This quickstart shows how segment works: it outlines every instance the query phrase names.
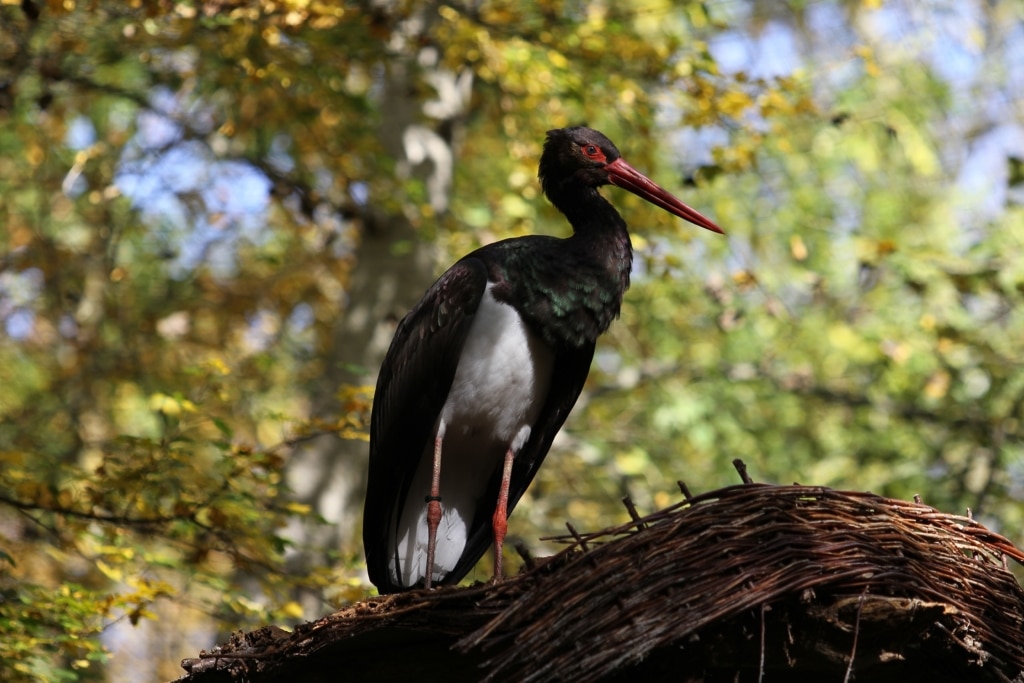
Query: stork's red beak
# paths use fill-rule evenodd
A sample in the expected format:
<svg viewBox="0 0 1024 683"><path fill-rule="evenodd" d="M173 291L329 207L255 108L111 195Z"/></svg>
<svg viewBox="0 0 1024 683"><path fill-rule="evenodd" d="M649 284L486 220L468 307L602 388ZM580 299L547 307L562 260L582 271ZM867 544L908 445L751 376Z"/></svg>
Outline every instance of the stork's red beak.
<svg viewBox="0 0 1024 683"><path fill-rule="evenodd" d="M715 223L684 203L623 160L619 158L605 166L610 183L629 191L657 206L696 225L720 234L725 234Z"/></svg>

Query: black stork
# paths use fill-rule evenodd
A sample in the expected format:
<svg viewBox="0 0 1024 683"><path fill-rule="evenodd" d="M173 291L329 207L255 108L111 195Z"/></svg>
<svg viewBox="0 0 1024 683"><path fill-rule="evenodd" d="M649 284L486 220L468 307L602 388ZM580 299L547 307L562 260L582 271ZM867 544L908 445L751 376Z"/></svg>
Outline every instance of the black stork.
<svg viewBox="0 0 1024 683"><path fill-rule="evenodd" d="M444 273L400 323L379 373L371 417L369 471L363 523L363 538L369 576L381 594L460 581L494 542L495 578L500 578L507 517L528 487L580 393L589 372L597 338L618 315L630 275L633 250L625 221L597 189L602 185L615 184L696 225L721 234L720 228L623 161L616 146L602 133L582 126L548 131L538 173L544 193L573 226L571 237L527 236L491 243L463 257Z"/></svg>

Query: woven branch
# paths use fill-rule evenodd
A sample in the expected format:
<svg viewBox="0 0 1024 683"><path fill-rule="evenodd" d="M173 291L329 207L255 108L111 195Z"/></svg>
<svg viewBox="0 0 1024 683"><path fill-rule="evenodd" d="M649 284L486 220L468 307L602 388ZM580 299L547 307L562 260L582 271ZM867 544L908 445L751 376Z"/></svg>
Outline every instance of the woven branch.
<svg viewBox="0 0 1024 683"><path fill-rule="evenodd" d="M815 487L744 484L704 494L631 523L593 533L552 538L570 545L567 554L585 545L590 549L576 561L579 571L559 573L564 580L539 581L526 592L518 584L507 589L520 597L502 595L505 585L495 586L493 599L509 605L485 627L458 642L461 652L477 648L500 651L489 663L495 676L516 672L519 681L592 680L639 661L653 651L677 643L714 622L807 592L908 597L954 607L952 635L1019 672L1024 670L1024 591L1006 567L1006 557L1024 564L1024 554L1007 540L968 518L944 514L926 506L857 493Z"/></svg>
<svg viewBox="0 0 1024 683"><path fill-rule="evenodd" d="M228 645L182 663L192 674L181 680L285 680L301 670L306 680L317 680L320 659L326 671L402 672L397 652L409 653L416 632L428 643L416 651L448 660L413 660L408 671L422 681L433 680L429 666L444 666L442 680L573 681L629 680L628 673L666 654L694 650L695 637L708 648L723 633L734 641L741 630L761 645L753 660L764 670L766 635L775 665L796 666L788 649L801 646L786 629L800 621L826 624L844 640L813 644L832 658L833 670L859 673L890 658L926 661L937 652L977 680L1024 681L1024 590L1007 567L1009 559L1024 565L1024 554L1006 539L968 518L946 514L921 504L817 487L743 484L696 496L663 510L602 531L555 537L569 547L530 570L496 584L406 593L364 601L289 633L267 629L234 637ZM702 673L673 670L672 680L699 680ZM460 662L465 668L461 678L453 673ZM922 641L935 647L915 650ZM387 643L398 632L398 645Z"/></svg>

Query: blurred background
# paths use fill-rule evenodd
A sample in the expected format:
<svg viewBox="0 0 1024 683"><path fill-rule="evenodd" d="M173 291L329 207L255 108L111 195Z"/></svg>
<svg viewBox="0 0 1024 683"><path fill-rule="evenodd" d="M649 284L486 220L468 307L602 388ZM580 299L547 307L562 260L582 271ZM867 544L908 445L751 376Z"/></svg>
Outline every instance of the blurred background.
<svg viewBox="0 0 1024 683"><path fill-rule="evenodd" d="M742 457L756 480L864 490L972 515L1021 546L1024 529L1024 5L1008 0L579 1L541 0L421 2L1 0L0 13L0 677L5 681L159 681L180 676L179 661L241 629L313 619L374 592L365 577L359 538L368 417L377 367L399 319L450 261L482 243L528 233L566 235L569 226L540 194L535 170L546 130L585 122L609 135L632 164L724 227L726 238L699 231L613 187L605 191L631 226L637 258L622 317L601 341L588 385L538 477L510 520L510 534L539 556L558 549L538 538L562 532L566 520L587 531L629 519L620 499L629 494L642 514L679 500L678 479L696 493L739 482L730 461ZM490 577L488 559L469 578Z"/></svg>

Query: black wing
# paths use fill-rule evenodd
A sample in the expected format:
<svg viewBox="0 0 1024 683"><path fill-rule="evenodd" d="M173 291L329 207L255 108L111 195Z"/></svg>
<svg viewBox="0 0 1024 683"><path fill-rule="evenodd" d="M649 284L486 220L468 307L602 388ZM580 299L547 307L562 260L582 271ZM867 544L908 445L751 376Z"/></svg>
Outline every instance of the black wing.
<svg viewBox="0 0 1024 683"><path fill-rule="evenodd" d="M486 287L487 277L484 263L470 256L456 263L437 280L399 325L379 373L371 417L368 479L363 521L363 540L369 577L381 594L400 591L406 588L393 582L388 567L389 538L394 537L411 482L427 443L433 439L435 424L449 392L466 338Z"/></svg>
<svg viewBox="0 0 1024 683"><path fill-rule="evenodd" d="M538 423L532 428L530 438L514 460L506 512L509 516L532 481L547 454L554 439L579 397L589 372L595 348L594 342L581 347L557 353L549 393L540 414ZM468 574L493 543L492 517L500 488L501 468L497 468L484 497L479 504L469 531L465 550L453 570L443 578L441 584L455 584Z"/></svg>

